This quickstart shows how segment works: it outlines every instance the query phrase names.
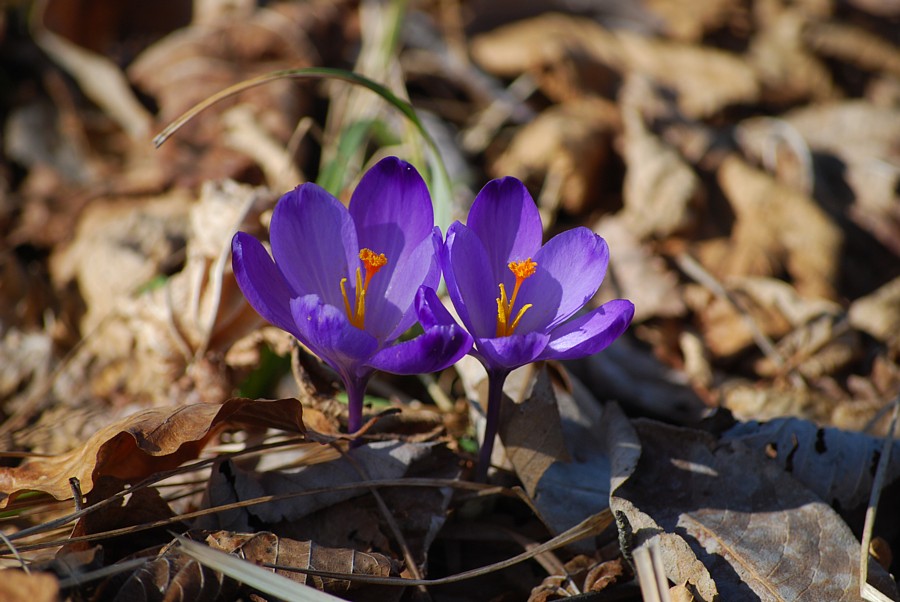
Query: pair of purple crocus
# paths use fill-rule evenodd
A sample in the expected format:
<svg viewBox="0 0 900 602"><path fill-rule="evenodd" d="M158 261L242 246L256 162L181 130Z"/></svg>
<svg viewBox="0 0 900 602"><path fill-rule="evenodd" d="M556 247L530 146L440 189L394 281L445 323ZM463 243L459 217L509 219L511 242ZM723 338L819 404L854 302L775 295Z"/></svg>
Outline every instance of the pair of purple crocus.
<svg viewBox="0 0 900 602"><path fill-rule="evenodd" d="M521 181L510 177L490 181L475 198L465 226L457 221L449 228L445 242L434 225L432 204L425 182L411 165L392 156L377 163L364 175L351 198L349 209L324 189L309 182L284 195L275 208L270 227L271 256L256 238L239 231L232 241L234 275L247 300L264 319L289 332L339 374L348 392L350 433L361 427L363 399L367 382L376 369L402 375L444 370L469 352L482 362L489 375L487 423L477 477L484 478L497 430L503 383L511 370L537 360L578 358L601 351L625 331L633 316L634 305L628 300L613 300L585 314L572 318L592 297L605 277L609 256L607 242L586 228L569 229L542 246L542 224L535 204ZM443 272L451 300L465 329L446 310L435 293ZM403 342L397 340L418 320L424 333Z"/></svg>

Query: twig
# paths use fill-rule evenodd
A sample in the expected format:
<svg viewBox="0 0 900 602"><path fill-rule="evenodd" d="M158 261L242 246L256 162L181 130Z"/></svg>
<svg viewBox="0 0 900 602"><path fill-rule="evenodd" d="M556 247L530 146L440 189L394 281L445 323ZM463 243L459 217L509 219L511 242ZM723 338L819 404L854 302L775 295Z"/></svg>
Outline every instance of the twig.
<svg viewBox="0 0 900 602"><path fill-rule="evenodd" d="M860 588L860 593L863 598L871 602L888 602L892 600L868 583L869 547L873 530L877 508L891 456L897 419L900 412L900 394L893 402L893 413L889 428L883 444L870 497L866 514L860 550L860 566L859 570Z"/></svg>

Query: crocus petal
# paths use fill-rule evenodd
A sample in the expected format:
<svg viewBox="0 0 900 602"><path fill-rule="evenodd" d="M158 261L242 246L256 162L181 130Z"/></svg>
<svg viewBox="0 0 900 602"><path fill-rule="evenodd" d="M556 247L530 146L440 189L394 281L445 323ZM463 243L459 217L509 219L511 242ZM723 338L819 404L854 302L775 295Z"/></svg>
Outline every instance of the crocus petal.
<svg viewBox="0 0 900 602"><path fill-rule="evenodd" d="M634 305L628 300L619 299L608 302L588 313L561 325L551 333L552 338L539 359L552 359L563 360L576 359L597 353L605 348L623 333L631 323L634 313Z"/></svg>
<svg viewBox="0 0 900 602"><path fill-rule="evenodd" d="M416 313L420 323L425 330L440 325L456 325L457 322L443 304L433 288L426 286L421 286L417 292L416 299Z"/></svg>
<svg viewBox="0 0 900 602"><path fill-rule="evenodd" d="M306 183L283 196L278 203L271 218L270 237L274 259L287 280L299 296L310 294L317 294L328 304L343 308L340 284L341 278L348 278L347 293L352 301L356 269L359 264L356 229L348 211L337 199L316 184Z"/></svg>
<svg viewBox="0 0 900 602"><path fill-rule="evenodd" d="M363 366L375 352L378 346L377 340L365 331L358 329L350 324L344 311L326 303L316 295L308 295L291 300L290 306L296 327L297 338L344 377L359 377L369 370Z"/></svg>
<svg viewBox="0 0 900 602"><path fill-rule="evenodd" d="M421 241L430 235L434 224L432 203L426 184L412 165L395 157L388 157L380 161L365 173L352 195L349 210L357 229L360 248L368 248L377 253L384 253L389 261L381 271L390 274L392 264L396 266L419 245Z"/></svg>
<svg viewBox="0 0 900 602"><path fill-rule="evenodd" d="M457 221L449 229L441 262L450 297L464 325L477 338L486 338L496 335L498 283L487 268L488 264L487 253L480 239L468 228Z"/></svg>
<svg viewBox="0 0 900 602"><path fill-rule="evenodd" d="M237 232L232 241L232 265L236 280L249 304L265 319L274 325L295 335L297 331L291 312L290 301L294 294L266 250L260 242L249 234Z"/></svg>
<svg viewBox="0 0 900 602"><path fill-rule="evenodd" d="M438 230L421 241L412 252L401 258L390 278L383 277L386 266L372 278L367 294L365 329L382 342L394 340L415 323L414 303L417 290L424 283L435 288L439 282L440 272L435 252L436 244L434 238L441 238Z"/></svg>
<svg viewBox="0 0 900 602"><path fill-rule="evenodd" d="M483 272L489 265L494 286L505 280L508 275L507 264L511 261L520 261L533 256L541 246L542 238L542 226L538 210L532 198L522 182L512 177L506 177L488 182L475 198L467 219L467 225L481 240L487 252L488 262L487 266L477 266Z"/></svg>
<svg viewBox="0 0 900 602"><path fill-rule="evenodd" d="M394 374L415 374L439 371L453 364L464 356L472 347L472 339L463 329L455 325L439 325L425 330L422 334L413 339L382 349L369 362L370 367Z"/></svg>
<svg viewBox="0 0 900 602"><path fill-rule="evenodd" d="M516 306L520 307L527 303L534 304L522 317L518 328L524 331L552 329L573 315L588 302L598 289L605 276L609 259L607 242L587 228L579 227L561 233L550 240L533 256L537 266L534 275L526 279L521 287Z"/></svg>
<svg viewBox="0 0 900 602"><path fill-rule="evenodd" d="M550 339L548 334L540 332L531 332L523 334L514 334L509 336L477 340L477 347L482 356L488 370L500 368L511 370L536 360L545 349Z"/></svg>

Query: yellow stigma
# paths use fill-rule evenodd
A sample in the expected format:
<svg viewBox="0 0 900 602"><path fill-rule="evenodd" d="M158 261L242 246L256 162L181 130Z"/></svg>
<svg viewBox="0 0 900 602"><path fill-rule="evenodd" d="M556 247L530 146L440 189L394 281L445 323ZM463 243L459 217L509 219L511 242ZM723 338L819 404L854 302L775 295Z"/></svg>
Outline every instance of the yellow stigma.
<svg viewBox="0 0 900 602"><path fill-rule="evenodd" d="M510 320L518 292L523 281L535 273L537 263L529 258L523 261L511 262L508 265L509 270L515 275L516 279L512 296L508 299L503 283L499 284L500 295L497 299L497 322L496 337L512 335L525 312L533 306L533 304L526 304L517 312L514 319Z"/></svg>
<svg viewBox="0 0 900 602"><path fill-rule="evenodd" d="M348 298L345 284L348 278L341 278L340 285L346 313L351 324L360 329L364 329L365 313L365 300L366 292L372 277L388 262L387 257L383 254L378 254L367 248L363 248L359 253L359 257L365 268L365 276L363 280L361 269L357 266L356 273L355 299L352 306Z"/></svg>

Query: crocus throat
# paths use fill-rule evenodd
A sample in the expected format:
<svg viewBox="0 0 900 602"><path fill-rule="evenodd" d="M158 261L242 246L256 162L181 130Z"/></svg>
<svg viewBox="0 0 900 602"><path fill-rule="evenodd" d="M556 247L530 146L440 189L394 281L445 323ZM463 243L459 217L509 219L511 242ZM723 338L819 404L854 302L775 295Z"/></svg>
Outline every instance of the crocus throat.
<svg viewBox="0 0 900 602"><path fill-rule="evenodd" d="M508 299L503 283L499 284L500 295L497 299L497 324L496 337L509 336L514 332L525 312L533 306L533 304L526 304L516 313L515 318L511 320L513 310L518 292L523 281L535 273L537 263L528 258L522 261L515 261L508 264L509 270L515 275L516 279L512 296Z"/></svg>
<svg viewBox="0 0 900 602"><path fill-rule="evenodd" d="M365 278L362 277L361 269L357 266L356 273L355 301L351 306L346 290L347 278L341 278L340 285L346 312L348 319L352 325L360 329L364 329L365 313L365 298L367 289L372 277L388 262L387 257L383 254L378 254L367 248L363 248L359 253L359 257L365 268Z"/></svg>

